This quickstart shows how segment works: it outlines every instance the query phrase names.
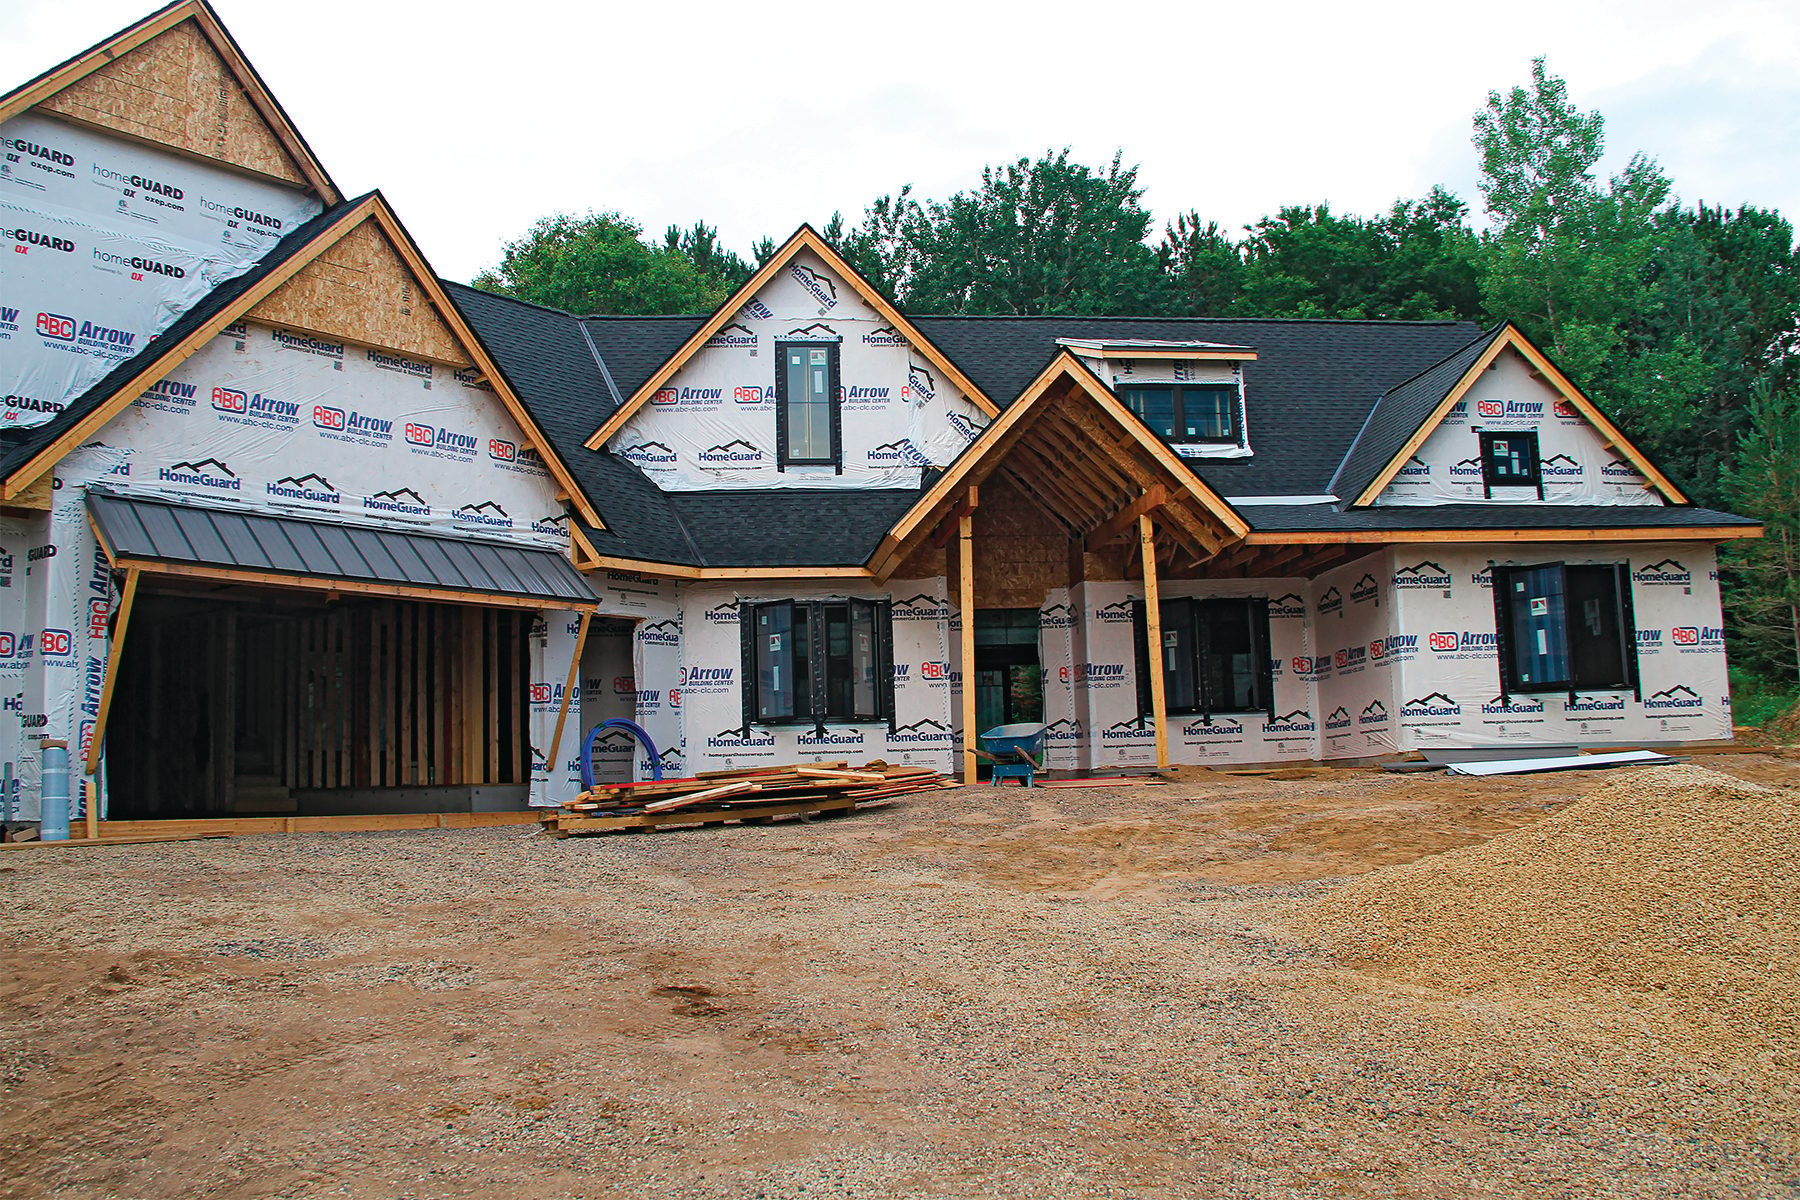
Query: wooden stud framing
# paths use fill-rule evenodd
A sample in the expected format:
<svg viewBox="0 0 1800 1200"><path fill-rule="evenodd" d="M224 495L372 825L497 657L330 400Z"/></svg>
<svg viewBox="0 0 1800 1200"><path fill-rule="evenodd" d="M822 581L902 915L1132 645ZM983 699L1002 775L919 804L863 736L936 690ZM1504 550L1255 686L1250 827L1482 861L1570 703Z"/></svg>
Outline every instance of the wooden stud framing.
<svg viewBox="0 0 1800 1200"><path fill-rule="evenodd" d="M546 754L554 755L560 753L561 739L579 675L581 661L585 644L591 625L593 614L591 610L582 613L569 669L551 740Z"/></svg>
<svg viewBox="0 0 1800 1200"><path fill-rule="evenodd" d="M1090 533L1086 540L1086 548L1095 550L1111 542L1134 526L1141 526L1141 519L1166 502L1167 490L1158 484L1147 491L1123 510Z"/></svg>
<svg viewBox="0 0 1800 1200"><path fill-rule="evenodd" d="M697 351L803 250L811 251L856 291L888 325L901 333L959 391L991 419L999 413L998 407L891 303L870 285L809 225L804 225L741 287L713 312L712 316L617 409L605 421L585 445L591 450L600 450Z"/></svg>
<svg viewBox="0 0 1800 1200"><path fill-rule="evenodd" d="M100 761L101 749L124 647L129 618L134 604L141 572L133 569L127 571L116 621L112 633L95 723L87 751L84 773L90 776L94 774Z"/></svg>
<svg viewBox="0 0 1800 1200"><path fill-rule="evenodd" d="M1168 767L1167 715L1165 689L1165 666L1163 652L1153 519L1146 513L1138 517L1140 552L1142 567L1150 691L1152 700L1150 717L1153 722L1156 764L1159 769Z"/></svg>
<svg viewBox="0 0 1800 1200"><path fill-rule="evenodd" d="M977 744L974 659L975 595L973 572L973 509L978 500L975 491L971 488L968 503L958 521L960 642L962 687L960 699L962 729L964 742L963 761L964 783L976 783L977 760L976 755Z"/></svg>

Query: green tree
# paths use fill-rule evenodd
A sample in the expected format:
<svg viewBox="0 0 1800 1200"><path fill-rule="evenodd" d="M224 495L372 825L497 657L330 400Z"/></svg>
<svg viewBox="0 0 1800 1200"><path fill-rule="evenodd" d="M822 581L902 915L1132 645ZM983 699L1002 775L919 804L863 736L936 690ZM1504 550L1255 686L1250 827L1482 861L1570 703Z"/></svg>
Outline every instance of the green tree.
<svg viewBox="0 0 1800 1200"><path fill-rule="evenodd" d="M1653 217L1668 195L1670 184L1653 161L1638 153L1604 190L1593 172L1604 148L1603 119L1598 113L1581 113L1568 102L1565 81L1547 73L1543 58L1533 60L1532 88L1490 93L1485 109L1475 119L1474 143L1480 151L1484 178L1482 188L1493 229L1484 247L1482 290L1489 311L1512 319L1556 357L1562 367L1584 387L1602 390L1606 362L1625 339L1627 322L1636 317L1645 298L1644 275L1657 246Z"/></svg>
<svg viewBox="0 0 1800 1200"><path fill-rule="evenodd" d="M1765 522L1764 538L1728 543L1721 561L1728 581L1734 584L1725 612L1733 636L1733 654L1739 663L1768 678L1800 682L1800 394L1790 388L1776 388L1766 378L1755 384L1736 463L1726 476L1730 493L1744 512Z"/></svg>
<svg viewBox="0 0 1800 1200"><path fill-rule="evenodd" d="M1118 154L1102 173L1072 161L1066 149L984 170L979 188L941 202L915 200L909 187L872 203L861 226L844 240L853 262L914 311L968 314L1141 314L1163 310L1168 288L1154 252L1145 242L1151 219L1142 206L1135 168L1123 168Z"/></svg>
<svg viewBox="0 0 1800 1200"><path fill-rule="evenodd" d="M682 248L648 246L641 238L641 226L612 212L578 217L562 213L540 219L525 236L506 245L499 269L481 272L472 282L477 288L578 313L651 314L689 313L712 310L731 290L724 277L702 271Z"/></svg>
<svg viewBox="0 0 1800 1200"><path fill-rule="evenodd" d="M1245 266L1241 250L1217 222L1202 219L1197 211L1189 210L1167 226L1157 250L1158 264L1170 283L1168 316L1219 317L1231 315L1241 300L1244 288Z"/></svg>
<svg viewBox="0 0 1800 1200"><path fill-rule="evenodd" d="M703 275L719 279L734 289L747 282L755 269L735 252L725 248L718 242L718 229L698 220L690 230L671 225L665 233L663 249L678 253L690 261Z"/></svg>

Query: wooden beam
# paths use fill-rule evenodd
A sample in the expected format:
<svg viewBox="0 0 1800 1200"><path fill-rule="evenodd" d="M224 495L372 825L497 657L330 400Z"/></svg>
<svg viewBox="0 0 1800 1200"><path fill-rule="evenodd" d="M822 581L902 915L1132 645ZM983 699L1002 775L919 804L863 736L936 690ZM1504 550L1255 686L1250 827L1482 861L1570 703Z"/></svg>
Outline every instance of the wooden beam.
<svg viewBox="0 0 1800 1200"><path fill-rule="evenodd" d="M972 511L965 511L959 519L959 609L961 617L960 641L962 686L961 697L961 718L964 742L963 771L964 782L971 785L976 782L977 759L976 754L978 732L976 728L974 646L975 597L973 574ZM970 510L975 502L972 488Z"/></svg>
<svg viewBox="0 0 1800 1200"><path fill-rule="evenodd" d="M584 647L592 621L593 613L589 610L581 615L576 641L552 738L546 753L549 767L553 768L560 752L560 744L572 698L575 691Z"/></svg>
<svg viewBox="0 0 1800 1200"><path fill-rule="evenodd" d="M1086 539L1087 549L1096 550L1111 542L1131 528L1138 525L1141 518L1168 501L1167 489L1160 484L1146 491L1122 511L1091 532Z"/></svg>
<svg viewBox="0 0 1800 1200"><path fill-rule="evenodd" d="M1151 700L1151 718L1154 724L1154 739L1156 763L1159 769L1169 766L1168 750L1164 663L1154 536L1154 522L1147 513L1138 517L1139 533L1145 598L1144 602L1148 648Z"/></svg>
<svg viewBox="0 0 1800 1200"><path fill-rule="evenodd" d="M1695 526L1687 527L1643 527L1584 529L1424 529L1377 531L1371 530L1319 532L1252 532L1245 540L1252 545L1325 544L1373 544L1434 542L1493 543L1536 542L1697 540L1716 541L1763 537L1762 526Z"/></svg>
<svg viewBox="0 0 1800 1200"><path fill-rule="evenodd" d="M84 774L92 776L96 770L100 759L102 742L104 736L123 652L129 619L140 579L140 570L133 568L127 571L116 621L113 628L95 723L86 756Z"/></svg>

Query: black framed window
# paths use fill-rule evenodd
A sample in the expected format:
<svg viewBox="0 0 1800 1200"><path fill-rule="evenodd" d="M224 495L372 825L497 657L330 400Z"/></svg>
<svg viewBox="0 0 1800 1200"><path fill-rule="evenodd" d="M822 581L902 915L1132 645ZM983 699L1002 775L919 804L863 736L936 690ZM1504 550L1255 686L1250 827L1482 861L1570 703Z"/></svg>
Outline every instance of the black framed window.
<svg viewBox="0 0 1800 1200"><path fill-rule="evenodd" d="M827 722L874 722L892 718L891 612L887 601L845 599L808 601L788 600L741 605L740 612L743 670L742 700L744 724L823 724Z"/></svg>
<svg viewBox="0 0 1800 1200"><path fill-rule="evenodd" d="M783 342L777 344L777 437L779 465L827 465L841 468L841 432L839 343Z"/></svg>
<svg viewBox="0 0 1800 1200"><path fill-rule="evenodd" d="M1541 480L1538 437L1535 431L1518 432L1482 431L1479 435L1484 484L1489 488L1500 486L1541 487Z"/></svg>
<svg viewBox="0 0 1800 1200"><path fill-rule="evenodd" d="M1240 444L1238 413L1239 392L1236 383L1196 385L1133 385L1119 388L1120 397L1127 407L1155 432L1169 442L1179 444Z"/></svg>
<svg viewBox="0 0 1800 1200"><path fill-rule="evenodd" d="M1502 694L1623 690L1639 691L1635 625L1628 564L1544 564L1492 567Z"/></svg>
<svg viewBox="0 0 1800 1200"><path fill-rule="evenodd" d="M1267 598L1173 598L1159 604L1163 658L1165 705L1170 714L1198 714L1274 713ZM1140 715L1148 715L1151 706L1147 625L1142 601L1133 605Z"/></svg>

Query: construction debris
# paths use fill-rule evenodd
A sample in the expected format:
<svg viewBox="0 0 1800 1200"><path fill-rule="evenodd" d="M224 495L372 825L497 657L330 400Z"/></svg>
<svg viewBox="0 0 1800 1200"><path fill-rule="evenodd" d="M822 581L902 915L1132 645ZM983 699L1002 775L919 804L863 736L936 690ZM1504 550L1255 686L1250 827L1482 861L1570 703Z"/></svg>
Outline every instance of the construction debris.
<svg viewBox="0 0 1800 1200"><path fill-rule="evenodd" d="M705 772L686 778L597 785L542 818L546 832L558 837L675 824L712 824L730 821L765 823L779 817L833 814L914 792L958 786L930 768L889 765L879 760L851 770L845 762L780 765L752 769Z"/></svg>

